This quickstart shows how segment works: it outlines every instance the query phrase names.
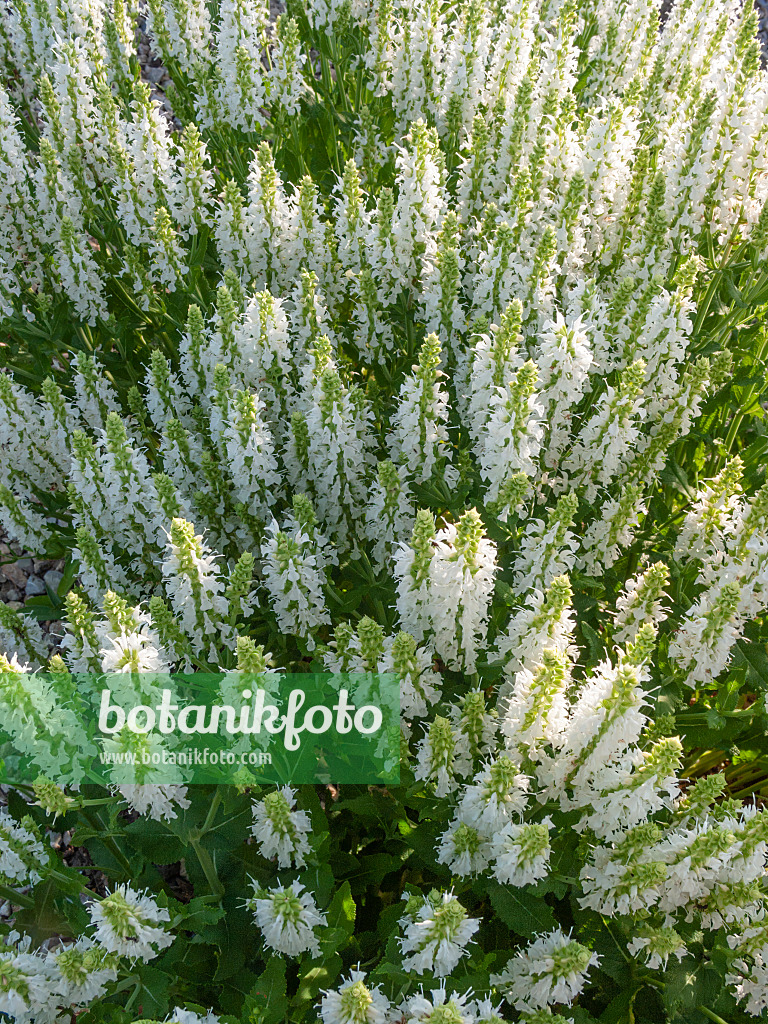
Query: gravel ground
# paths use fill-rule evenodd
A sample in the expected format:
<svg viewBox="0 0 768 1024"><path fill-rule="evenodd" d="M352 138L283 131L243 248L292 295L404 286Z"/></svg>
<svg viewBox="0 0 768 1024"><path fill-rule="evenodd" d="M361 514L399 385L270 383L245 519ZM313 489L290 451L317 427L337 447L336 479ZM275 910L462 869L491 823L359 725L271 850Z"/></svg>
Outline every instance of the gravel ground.
<svg viewBox="0 0 768 1024"><path fill-rule="evenodd" d="M29 598L46 595L48 586L55 594L63 577L64 560L39 558L22 550L16 542L10 542L0 526L0 600L16 611L21 611ZM44 642L50 650L50 654L59 653L59 643L64 631L61 621L40 621Z"/></svg>
<svg viewBox="0 0 768 1024"><path fill-rule="evenodd" d="M763 66L768 68L768 0L755 0L755 7L757 8L759 21L759 28L758 32L762 47L763 61Z"/></svg>
<svg viewBox="0 0 768 1024"><path fill-rule="evenodd" d="M146 33L146 16L141 12L137 22L137 53L142 77L151 87L152 96L158 103L165 116L171 121L174 129L180 131L183 126L177 117L173 113L171 104L166 94L168 86L172 81L167 70L163 65L160 57L152 51L150 39ZM269 0L270 20L274 22L279 15L285 12L285 3L281 0Z"/></svg>

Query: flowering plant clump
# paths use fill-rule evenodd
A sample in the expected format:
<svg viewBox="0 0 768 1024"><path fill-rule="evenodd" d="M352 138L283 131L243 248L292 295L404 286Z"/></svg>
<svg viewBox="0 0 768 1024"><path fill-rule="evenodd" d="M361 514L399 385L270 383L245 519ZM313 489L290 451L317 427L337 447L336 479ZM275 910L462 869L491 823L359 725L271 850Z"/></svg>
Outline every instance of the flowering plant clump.
<svg viewBox="0 0 768 1024"><path fill-rule="evenodd" d="M768 75L761 69L754 10L733 0L681 1L662 19L654 0L308 0L273 18L262 0L149 0L139 13L123 0L8 0L0 9L0 318L0 525L26 551L67 559L62 582L19 610L0 605L0 728L40 777L9 789L0 818L0 1013L19 1024L283 1024L445 1024L744 1021L768 1008L767 725L768 492L763 404L768 330ZM391 672L401 681L401 786L258 786L246 771L228 788L163 784L60 789L84 679L108 672L153 704L161 674L199 672L258 678L276 672ZM164 113L140 72L137 17L172 80ZM53 655L37 620L65 623Z"/></svg>

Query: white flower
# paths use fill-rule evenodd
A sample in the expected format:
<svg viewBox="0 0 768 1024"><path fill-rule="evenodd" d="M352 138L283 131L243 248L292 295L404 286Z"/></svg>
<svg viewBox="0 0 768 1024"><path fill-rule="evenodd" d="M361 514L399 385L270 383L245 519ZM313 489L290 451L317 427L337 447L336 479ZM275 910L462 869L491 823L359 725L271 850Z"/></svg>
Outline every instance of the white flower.
<svg viewBox="0 0 768 1024"><path fill-rule="evenodd" d="M405 479L407 470L403 467L396 467L389 459L379 463L377 480L371 486L365 512L365 532L373 544L373 558L379 566L387 566L397 545L411 533L414 525L415 515L409 490Z"/></svg>
<svg viewBox="0 0 768 1024"><path fill-rule="evenodd" d="M637 743L647 719L642 710L648 701L640 685L647 679L648 673L643 664L635 665L622 656L617 665L601 662L580 690L561 735L557 738L558 754L553 759L542 758L544 765L538 775L560 799L562 807L570 806L568 795L564 788L565 780L577 792L581 786L590 786L590 780L606 766L620 762L626 751ZM646 625L640 632L648 631L652 641L654 630Z"/></svg>
<svg viewBox="0 0 768 1024"><path fill-rule="evenodd" d="M25 1024L39 1013L43 1014L51 1004L56 1002L59 995L56 972L44 953L29 952L31 941L29 936L21 938L17 932L11 932L2 938L0 946L0 1012L6 1013L15 1021Z"/></svg>
<svg viewBox="0 0 768 1024"><path fill-rule="evenodd" d="M370 413L357 387L345 388L337 371L329 366L324 369L314 385L305 421L307 434L306 467L305 475L306 485L310 488L319 518L342 550L348 548L357 542L357 520L362 516L366 500L368 468L373 461L371 453Z"/></svg>
<svg viewBox="0 0 768 1024"><path fill-rule="evenodd" d="M726 582L717 581L704 592L689 611L669 645L670 659L686 672L685 682L694 687L698 682L709 682L718 676L728 663L731 648L738 637L743 617L739 614L743 593L742 585L736 581Z"/></svg>
<svg viewBox="0 0 768 1024"><path fill-rule="evenodd" d="M166 1024L219 1024L219 1017L210 1011L202 1015L194 1011L179 1008L175 1008L166 1019Z"/></svg>
<svg viewBox="0 0 768 1024"><path fill-rule="evenodd" d="M622 836L614 844L597 846L593 851L589 862L580 870L580 883L585 895L578 900L581 906L590 908L608 916L625 915L648 910L657 904L662 894L668 874L668 869L657 849L662 832L658 825L651 823L641 825Z"/></svg>
<svg viewBox="0 0 768 1024"><path fill-rule="evenodd" d="M469 993L453 993L449 996L444 986L430 991L429 997L422 992L407 999L399 1009L405 1024L455 1024L474 1024L474 1003L468 1001Z"/></svg>
<svg viewBox="0 0 768 1024"><path fill-rule="evenodd" d="M431 632L431 569L435 554L435 522L433 514L427 510L418 510L410 543L401 542L394 555L394 574L398 584L397 608L402 628L420 642Z"/></svg>
<svg viewBox="0 0 768 1024"><path fill-rule="evenodd" d="M438 227L445 203L443 180L444 172L439 163L438 137L435 130L420 120L413 122L405 139L408 149L396 145L397 195L392 226L394 269L398 286L407 288L420 279L425 268L432 260L436 252Z"/></svg>
<svg viewBox="0 0 768 1024"><path fill-rule="evenodd" d="M335 990L325 990L321 1001L320 1014L324 1024L386 1024L390 1014L390 1003L378 985L369 988L365 983L365 972L358 970L352 970L348 979Z"/></svg>
<svg viewBox="0 0 768 1024"><path fill-rule="evenodd" d="M127 673L137 674L152 673L164 675L171 671L171 661L168 655L157 643L157 638L143 627L139 630L114 637L109 635L105 638L111 646L100 649L102 671L108 674Z"/></svg>
<svg viewBox="0 0 768 1024"><path fill-rule="evenodd" d="M470 955L466 947L479 927L479 921L469 917L461 903L450 892L442 894L434 892L428 896L403 894L403 898L407 901L406 914L398 921L405 933L399 940L402 954L410 954L403 959L403 969L420 974L430 971L439 977L449 976L463 956Z"/></svg>
<svg viewBox="0 0 768 1024"><path fill-rule="evenodd" d="M486 633L490 603L497 569L495 545L484 536L483 525L476 510L472 509L462 515L457 525L449 524L435 537L435 552L430 567L430 584L432 597L430 610L436 650L450 668L472 674L476 668L476 660Z"/></svg>
<svg viewBox="0 0 768 1024"><path fill-rule="evenodd" d="M642 388L645 382L646 365L639 359L621 373L617 387L609 385L597 404L596 411L581 429L574 446L562 466L571 478L572 485L584 484L586 500L593 501L598 491L598 485L607 486L614 480L632 453L634 443L640 433L639 423L644 413Z"/></svg>
<svg viewBox="0 0 768 1024"><path fill-rule="evenodd" d="M564 655L575 654L577 648L573 645L574 615L571 605L572 590L568 576L556 576L545 590L534 589L521 608L513 613L505 633L497 638L498 655L504 660L505 673L509 676L524 668L532 672L540 661L545 648L552 648ZM500 696L507 695L510 686L505 683L499 689Z"/></svg>
<svg viewBox="0 0 768 1024"><path fill-rule="evenodd" d="M0 809L0 877L6 885L15 886L33 885L40 881L47 857L44 849L38 838L27 828L17 822L5 809ZM32 823L27 819L27 825Z"/></svg>
<svg viewBox="0 0 768 1024"><path fill-rule="evenodd" d="M503 387L497 387L486 397L489 407L489 416L476 445L476 451L482 476L489 483L484 502L489 505L498 501L503 486L514 473L522 472L529 476L535 476L543 431L541 418L543 410L537 399L535 388L538 370L535 364L529 359Z"/></svg>
<svg viewBox="0 0 768 1024"><path fill-rule="evenodd" d="M169 784L119 784L115 787L125 801L140 815L145 815L154 820L170 820L177 817L176 806L185 809L190 806L190 802L187 798L187 787L183 785Z"/></svg>
<svg viewBox="0 0 768 1024"><path fill-rule="evenodd" d="M261 61L267 15L265 4L250 0L224 0L221 6L216 41L216 50L219 73L217 88L217 99L224 109L227 122L234 127L246 131L256 131L262 126L265 97L264 76Z"/></svg>
<svg viewBox="0 0 768 1024"><path fill-rule="evenodd" d="M726 549L726 532L739 517L743 464L740 457L731 458L722 471L700 489L694 502L688 511L676 541L674 554L679 561L712 558Z"/></svg>
<svg viewBox="0 0 768 1024"><path fill-rule="evenodd" d="M279 867L303 867L306 862L305 855L311 850L307 838L311 830L311 822L308 814L302 810L296 810L296 794L290 787L285 786L267 795L264 799L255 803L252 808L254 820L251 831L259 844L260 854L267 858L277 857Z"/></svg>
<svg viewBox="0 0 768 1024"><path fill-rule="evenodd" d="M456 472L450 464L452 456L446 425L448 417L448 392L440 381L445 375L439 370L441 350L437 334L427 336L420 350L418 363L401 386L398 406L392 418L392 427L387 440L394 462L407 466L412 479L417 483L427 482L438 470L449 486L457 479Z"/></svg>
<svg viewBox="0 0 768 1024"><path fill-rule="evenodd" d="M97 359L79 351L73 358L74 375L73 380L75 392L75 404L80 414L87 424L96 432L105 429L107 414L111 412L118 413L120 408L116 393L105 377L104 369Z"/></svg>
<svg viewBox="0 0 768 1024"><path fill-rule="evenodd" d="M634 956L640 954L643 960L651 970L666 969L667 963L670 956L676 956L679 961L689 953L684 942L678 933L672 928L649 929L645 934L635 936L627 945L627 951Z"/></svg>
<svg viewBox="0 0 768 1024"><path fill-rule="evenodd" d="M264 579L280 629L285 634L294 634L303 638L310 650L315 648L314 633L320 625L331 625L331 618L326 606L323 590L327 578L318 565L316 545L310 536L298 529L292 534L282 531L274 519L267 527L267 536L262 545Z"/></svg>
<svg viewBox="0 0 768 1024"><path fill-rule="evenodd" d="M657 625L668 617L663 607L664 589L669 579L669 571L663 562L657 562L646 570L629 579L616 601L616 616L614 620L614 638L618 644L634 640L639 625L647 621Z"/></svg>
<svg viewBox="0 0 768 1024"><path fill-rule="evenodd" d="M449 719L436 715L418 746L415 779L435 784L435 792L438 797L444 797L456 787L456 776L465 776L471 769L472 763L468 741L464 734L453 728Z"/></svg>
<svg viewBox="0 0 768 1024"><path fill-rule="evenodd" d="M109 983L116 980L118 973L118 956L109 953L87 936L83 936L73 943L59 946L47 954L47 964L56 971L60 996L60 1001L63 1005L84 1008L105 994Z"/></svg>
<svg viewBox="0 0 768 1024"><path fill-rule="evenodd" d="M575 562L578 543L571 529L578 505L578 499L574 491L561 496L554 508L549 513L547 521L532 519L526 525L514 563L516 591L521 594L527 590L547 588L555 577L571 572Z"/></svg>
<svg viewBox="0 0 768 1024"><path fill-rule="evenodd" d="M656 741L649 750L644 751L631 747L620 757L608 760L607 764L593 763L588 771L579 771L572 784L573 792L570 805L590 809L574 827L579 831L590 829L601 838L611 839L646 820L649 816L671 805L679 790L676 773L680 766L682 747L677 736Z"/></svg>
<svg viewBox="0 0 768 1024"><path fill-rule="evenodd" d="M538 400L542 410L545 436L543 447L543 457L547 466L555 467L570 435L574 409L579 403L588 385L588 374L593 362L585 323L580 318L569 324L558 309L555 320L546 322L539 337L539 346L534 357L539 371L539 393Z"/></svg>
<svg viewBox="0 0 768 1024"><path fill-rule="evenodd" d="M238 390L228 395L224 422L220 424L219 442L225 453L225 463L229 477L232 481L236 500L244 505L248 513L263 519L277 498L281 482L274 450L274 444L271 432L264 419L265 406L256 392Z"/></svg>
<svg viewBox="0 0 768 1024"><path fill-rule="evenodd" d="M520 1011L543 1009L553 1003L565 1003L570 1005L583 988L589 968L598 964L598 955L557 929L532 941L525 950L519 952L510 960L503 974L491 978L491 982L503 991L507 1001Z"/></svg>
<svg viewBox="0 0 768 1024"><path fill-rule="evenodd" d="M455 378L459 408L466 417L476 445L481 444L490 414L489 397L496 388L504 388L518 371L523 361L519 353L523 340L520 330L522 307L519 300L513 300L508 309L502 313L499 325L490 324L488 333L477 329L471 339L472 348L463 363L461 354Z"/></svg>
<svg viewBox="0 0 768 1024"><path fill-rule="evenodd" d="M487 840L478 830L456 819L440 837L437 860L447 865L454 874L464 877L483 873L490 860L490 852Z"/></svg>
<svg viewBox="0 0 768 1024"><path fill-rule="evenodd" d="M618 559L623 548L628 547L632 542L635 530L647 509L641 498L641 489L638 485L629 484L621 488L618 499L610 499L603 504L597 513L597 517L587 529L582 540L582 553L578 565L587 575L598 576Z"/></svg>
<svg viewBox="0 0 768 1024"><path fill-rule="evenodd" d="M551 826L551 819L547 816L539 823L518 824L510 822L497 834L491 839L490 858L494 860L493 873L500 882L517 886L532 884L547 875L551 850L549 833Z"/></svg>
<svg viewBox="0 0 768 1024"><path fill-rule="evenodd" d="M279 104L289 116L296 115L299 109L300 100L306 88L302 73L302 69L308 57L301 51L301 40L295 19L283 16L276 19L274 40L270 53L270 94L275 104Z"/></svg>
<svg viewBox="0 0 768 1024"><path fill-rule="evenodd" d="M432 653L424 648L417 646L415 639L408 633L401 632L386 641L384 655L380 663L379 672L396 672L400 679L400 697L401 713L404 719L427 716L429 710L439 699L441 676L434 670Z"/></svg>
<svg viewBox="0 0 768 1024"><path fill-rule="evenodd" d="M96 926L95 936L107 951L131 958L139 958L145 962L157 956L161 950L172 944L174 936L166 931L162 924L170 920L170 913L165 909L161 909L151 897L135 892L130 886L122 884L101 901L94 901L88 908L92 923Z"/></svg>
<svg viewBox="0 0 768 1024"><path fill-rule="evenodd" d="M490 997L485 999L472 1001L469 1005L476 1024L503 1024L504 1019L500 1013L501 1003L494 1005Z"/></svg>
<svg viewBox="0 0 768 1024"><path fill-rule="evenodd" d="M531 670L524 668L516 673L513 686L507 697L500 701L501 731L505 737L508 750L530 756L539 747L547 743L558 745L567 726L569 706L567 692L571 679L571 667L566 657L554 648L544 648L540 660Z"/></svg>
<svg viewBox="0 0 768 1024"><path fill-rule="evenodd" d="M491 838L515 817L522 816L528 802L529 778L521 773L508 756L502 754L489 763L474 776L473 783L465 788L457 810L457 815L459 819L476 828L487 837Z"/></svg>
<svg viewBox="0 0 768 1024"><path fill-rule="evenodd" d="M281 416L288 417L288 400L294 391L291 379L294 368L294 354L292 350L287 316L281 299L272 296L269 291L262 291L255 294L247 303L242 321L234 327L234 341L239 357L237 362L247 384L253 389L258 390L260 399L265 403L268 423L275 424Z"/></svg>
<svg viewBox="0 0 768 1024"><path fill-rule="evenodd" d="M206 640L228 636L221 622L227 611L227 601L223 594L225 584L217 570L215 556L203 542L201 535L195 535L193 524L181 519L173 519L168 540L168 550L163 566L165 589L178 617L179 624L190 639L195 652L203 651Z"/></svg>
<svg viewBox="0 0 768 1024"><path fill-rule="evenodd" d="M320 956L320 947L314 928L326 925L326 916L318 911L313 896L296 880L287 888L280 884L274 888L264 890L253 880L254 895L247 904L253 912L257 924L261 930L267 946L289 956L297 956L308 951L314 956Z"/></svg>
<svg viewBox="0 0 768 1024"><path fill-rule="evenodd" d="M733 972L726 975L726 981L733 989L739 1002L745 1001L745 1011L754 1016L760 1016L768 1006L768 964L765 957L759 956L754 963L750 965L744 961L736 960L734 965L739 973Z"/></svg>

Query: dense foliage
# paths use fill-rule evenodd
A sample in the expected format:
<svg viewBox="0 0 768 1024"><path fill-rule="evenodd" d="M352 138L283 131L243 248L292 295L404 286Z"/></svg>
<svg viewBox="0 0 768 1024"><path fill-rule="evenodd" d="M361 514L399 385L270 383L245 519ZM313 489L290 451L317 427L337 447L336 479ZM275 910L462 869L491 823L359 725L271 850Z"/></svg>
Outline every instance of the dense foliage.
<svg viewBox="0 0 768 1024"><path fill-rule="evenodd" d="M0 955L0 1010L15 1022L268 1024L320 1020L327 1024L456 1024L745 1020L768 1006L767 817L756 796L766 789L768 510L762 399L768 343L768 74L760 70L754 11L727 0L676 4L663 27L651 0L344 1L293 6L274 23L257 0L148 0L146 31L174 81L166 117L138 73L134 11L121 0L10 1L0 11L4 88L0 88L0 359L0 523L26 550L68 558L62 586L15 612L0 604L0 725L41 770L35 787L11 787L0 820L0 892L9 902ZM65 750L78 673L130 672L149 693L158 672L220 669L256 676L274 670L395 671L403 686L401 787L226 787L57 788L53 752ZM34 617L66 620L61 654L51 658Z"/></svg>

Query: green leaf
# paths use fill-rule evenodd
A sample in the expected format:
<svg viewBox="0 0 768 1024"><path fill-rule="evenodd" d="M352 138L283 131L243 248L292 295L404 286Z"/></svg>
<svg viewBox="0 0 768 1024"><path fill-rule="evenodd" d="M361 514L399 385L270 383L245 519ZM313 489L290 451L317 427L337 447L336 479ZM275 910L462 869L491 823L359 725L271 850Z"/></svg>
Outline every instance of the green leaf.
<svg viewBox="0 0 768 1024"><path fill-rule="evenodd" d="M589 649L590 662L596 663L600 661L604 655L604 645L598 633L585 621L580 621L579 626L583 637L588 645Z"/></svg>
<svg viewBox="0 0 768 1024"><path fill-rule="evenodd" d="M354 932L356 909L355 902L351 895L350 881L345 881L336 892L327 913L327 927L339 930L348 936Z"/></svg>
<svg viewBox="0 0 768 1024"><path fill-rule="evenodd" d="M172 864L182 859L188 853L188 849L178 837L169 832L168 828L161 822L145 817L141 817L125 827L125 836L134 848L142 853L150 861L155 864L164 865Z"/></svg>
<svg viewBox="0 0 768 1024"><path fill-rule="evenodd" d="M155 1018L162 1020L168 1011L169 1007L169 991L171 983L171 977L156 967L141 965L137 972L140 978L141 986L136 1002L144 1014L148 1014Z"/></svg>
<svg viewBox="0 0 768 1024"><path fill-rule="evenodd" d="M245 999L243 1006L243 1022L258 1024L277 1024L285 1018L287 1009L287 989L285 971L285 960L278 956L272 956L268 961L265 969Z"/></svg>
<svg viewBox="0 0 768 1024"><path fill-rule="evenodd" d="M329 956L346 946L350 937L354 931L356 908L354 900L351 895L350 883L346 880L337 891L327 913L327 926L324 930L320 939L320 946L324 955Z"/></svg>
<svg viewBox="0 0 768 1024"><path fill-rule="evenodd" d="M325 957L322 963L301 972L301 981L296 995L292 1001L292 1005L299 1007L303 1004L313 1001L321 990L332 986L342 969L342 960L338 954L334 953L329 957Z"/></svg>
<svg viewBox="0 0 768 1024"><path fill-rule="evenodd" d="M556 924L551 908L542 898L533 895L524 889L502 884L494 880L485 880L484 887L494 909L504 923L516 934L525 937L531 937L536 933L552 930Z"/></svg>
<svg viewBox="0 0 768 1024"><path fill-rule="evenodd" d="M603 1024L623 1024L634 1019L632 1009L637 989L625 990L615 997L599 1017L599 1021Z"/></svg>
<svg viewBox="0 0 768 1024"><path fill-rule="evenodd" d="M77 1017L78 1024L129 1024L132 1019L132 1015L116 1003L100 1001Z"/></svg>
<svg viewBox="0 0 768 1024"><path fill-rule="evenodd" d="M768 654L765 643L753 642L749 643L744 640L738 640L736 646L733 663L735 667L743 666L746 670L748 684L762 690L768 689Z"/></svg>
<svg viewBox="0 0 768 1024"><path fill-rule="evenodd" d="M715 1002L722 986L722 979L719 972L709 963L684 959L681 961L670 965L665 973L665 987L663 993L663 1000L670 1016L685 1010L692 1010L701 1005L710 1006Z"/></svg>
<svg viewBox="0 0 768 1024"><path fill-rule="evenodd" d="M189 931L197 931L206 926L214 925L226 915L224 908L213 902L210 896L195 897L187 904L179 904L177 911L178 921L173 925Z"/></svg>

